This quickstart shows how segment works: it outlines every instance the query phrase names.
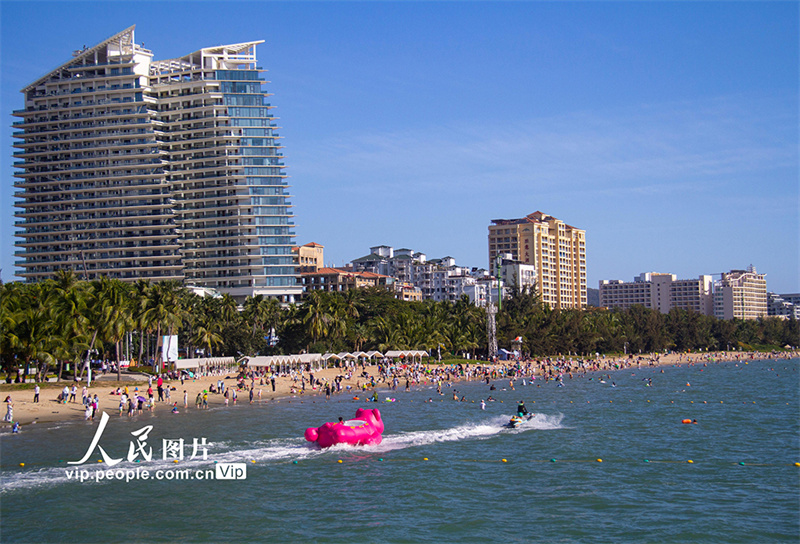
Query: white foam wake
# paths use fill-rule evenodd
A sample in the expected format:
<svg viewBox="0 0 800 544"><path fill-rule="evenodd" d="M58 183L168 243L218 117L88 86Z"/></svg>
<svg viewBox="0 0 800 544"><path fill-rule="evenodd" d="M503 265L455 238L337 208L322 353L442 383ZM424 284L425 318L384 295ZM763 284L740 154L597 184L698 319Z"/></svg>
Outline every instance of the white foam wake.
<svg viewBox="0 0 800 544"><path fill-rule="evenodd" d="M119 470L142 468L152 471L171 468L195 468L229 462L284 462L308 460L317 457L359 452L380 453L439 443L467 440L483 440L505 433L522 433L534 430L551 430L564 428L561 424L564 415L537 414L519 428L511 429L504 426L512 416L494 416L478 422L470 422L450 428L403 432L384 435L382 443L374 446L354 446L341 444L325 449L319 449L301 437L272 439L247 443L248 450L229 442L210 444L208 460L186 460L175 466L171 461L153 459L149 462L139 464L123 462L113 468ZM2 493L41 486L49 487L62 484L77 483L76 479L67 476L66 470L85 468L100 469L98 465L90 466L75 466L65 465L28 470L4 470L2 474Z"/></svg>

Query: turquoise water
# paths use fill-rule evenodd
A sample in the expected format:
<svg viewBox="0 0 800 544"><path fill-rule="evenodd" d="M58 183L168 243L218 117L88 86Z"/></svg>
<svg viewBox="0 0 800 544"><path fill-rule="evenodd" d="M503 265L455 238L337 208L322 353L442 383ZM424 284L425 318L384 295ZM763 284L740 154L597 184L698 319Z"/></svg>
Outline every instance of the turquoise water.
<svg viewBox="0 0 800 544"><path fill-rule="evenodd" d="M566 380L563 388L550 381L504 391L508 381L493 382L499 389L490 393L484 383L454 384L454 388L472 402L453 402L451 387L440 398L433 389L385 393L398 401L378 403L387 428L381 446L358 448L342 446L319 452L301 438L305 427L342 417L349 418L365 403L341 396L332 400L281 401L170 415L111 418L99 444L113 457L125 457L134 431L153 424L147 443L156 451L151 461L123 462L114 469L207 469L224 462L245 462L246 480L76 482L66 477L67 463L82 458L98 426L81 423L26 426L20 435L0 435L2 458L0 505L0 538L3 542L216 541L333 542L797 542L800 535L800 459L800 360L759 362L635 369ZM208 438L208 460L161 461L161 439L184 437L188 458L193 438ZM536 416L527 426L513 430L502 428L521 398ZM100 454L97 450L83 468L94 473ZM481 411L477 402L491 394L497 399ZM684 418L698 419L698 425L680 424Z"/></svg>

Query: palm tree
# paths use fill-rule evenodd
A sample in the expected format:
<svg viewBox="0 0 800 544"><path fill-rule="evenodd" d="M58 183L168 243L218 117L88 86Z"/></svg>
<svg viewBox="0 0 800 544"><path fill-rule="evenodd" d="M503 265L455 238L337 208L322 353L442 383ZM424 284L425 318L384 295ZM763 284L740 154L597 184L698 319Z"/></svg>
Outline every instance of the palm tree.
<svg viewBox="0 0 800 544"><path fill-rule="evenodd" d="M360 351L364 343L370 339L369 330L367 326L361 323L355 323L349 330L354 346L354 351Z"/></svg>
<svg viewBox="0 0 800 544"><path fill-rule="evenodd" d="M57 375L57 381L61 380L64 359L73 364L73 375L77 377L78 369L83 353L89 349L88 334L90 322L87 316L88 312L87 302L89 297L86 292L87 282L80 282L71 270L62 269L57 272L51 295L52 304L54 311L55 327L64 343L64 350L59 358L59 369Z"/></svg>
<svg viewBox="0 0 800 544"><path fill-rule="evenodd" d="M13 315L14 329L8 332L9 345L24 362L25 370L22 382L26 381L31 361L37 361L37 381L46 370L47 366L55 361L53 354L57 345L56 338L53 334L53 325L52 312L45 298L45 288L43 284L34 284L24 288L21 293L20 304ZM19 369L16 376L19 381Z"/></svg>
<svg viewBox="0 0 800 544"><path fill-rule="evenodd" d="M253 297L248 297L245 301L243 309L243 317L252 322L252 330L254 336L258 330L264 332L270 331L277 327L281 310L280 305L277 299L261 295L257 295Z"/></svg>
<svg viewBox="0 0 800 544"><path fill-rule="evenodd" d="M152 286L148 279L139 279L132 285L131 292L131 304L134 323L134 327L138 332L139 337L138 360L138 364L141 365L148 359L145 352L145 337L149 335L152 331L152 324L149 320L146 312Z"/></svg>
<svg viewBox="0 0 800 544"><path fill-rule="evenodd" d="M301 308L302 320L307 327L313 343L317 342L328 335L331 318L328 312L328 305L321 292L316 290L310 292L306 297Z"/></svg>
<svg viewBox="0 0 800 544"><path fill-rule="evenodd" d="M213 352L213 346L217 346L223 343L223 337L219 334L220 326L219 322L212 320L205 320L194 328L191 342L199 346L205 346L208 350L208 357L212 356Z"/></svg>
<svg viewBox="0 0 800 544"><path fill-rule="evenodd" d="M6 374L6 382L11 383L11 373L16 371L19 380L19 370L15 352L12 346L12 335L17 325L18 313L21 307L22 289L23 284L15 282L0 285L0 358L2 358L2 366L3 370Z"/></svg>
<svg viewBox="0 0 800 544"><path fill-rule="evenodd" d="M151 327L155 327L157 338L161 337L162 331L167 332L169 336L173 336L175 329L181 325L185 310L181 307L179 294L182 289L180 282L170 280L157 283L149 290L144 309L143 318ZM156 371L160 371L160 365L163 360L163 354L157 357L155 366Z"/></svg>

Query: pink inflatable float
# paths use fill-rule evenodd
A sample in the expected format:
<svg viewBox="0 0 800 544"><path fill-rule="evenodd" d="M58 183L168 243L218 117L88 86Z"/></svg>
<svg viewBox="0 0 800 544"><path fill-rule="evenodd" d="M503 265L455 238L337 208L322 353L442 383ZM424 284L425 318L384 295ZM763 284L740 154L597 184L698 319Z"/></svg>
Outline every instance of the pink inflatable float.
<svg viewBox="0 0 800 544"><path fill-rule="evenodd" d="M360 409L356 412L354 419L345 421L333 422L328 422L317 428L307 428L305 432L306 440L317 443L322 449L340 443L345 443L355 445L367 445L380 444L382 440L382 433L385 427L378 409Z"/></svg>

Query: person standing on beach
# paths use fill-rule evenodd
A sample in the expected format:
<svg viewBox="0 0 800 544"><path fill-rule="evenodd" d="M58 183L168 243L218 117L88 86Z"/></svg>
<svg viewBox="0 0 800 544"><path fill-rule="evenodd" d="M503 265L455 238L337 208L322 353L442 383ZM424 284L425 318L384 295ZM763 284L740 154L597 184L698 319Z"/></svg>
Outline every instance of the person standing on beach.
<svg viewBox="0 0 800 544"><path fill-rule="evenodd" d="M251 405L253 403L254 395L254 391L253 386L251 386L249 392L249 399Z"/></svg>
<svg viewBox="0 0 800 544"><path fill-rule="evenodd" d="M33 402L35 403L39 403L40 387L38 383L35 385L34 392L34 397Z"/></svg>
<svg viewBox="0 0 800 544"><path fill-rule="evenodd" d="M274 393L276 390L276 379L274 374L273 374L270 379L272 390Z"/></svg>
<svg viewBox="0 0 800 544"><path fill-rule="evenodd" d="M9 422L13 422L13 405L9 397L6 401L7 403L7 413L5 417L4 416L4 421Z"/></svg>
<svg viewBox="0 0 800 544"><path fill-rule="evenodd" d="M76 401L77 387L75 384L73 384L70 393L69 401L71 402L75 402Z"/></svg>
<svg viewBox="0 0 800 544"><path fill-rule="evenodd" d="M187 409L188 407L188 394L186 390L184 390L183 394L184 404L184 408Z"/></svg>
<svg viewBox="0 0 800 544"><path fill-rule="evenodd" d="M201 408L202 402L202 393L198 392L196 399L196 408L199 409Z"/></svg>

